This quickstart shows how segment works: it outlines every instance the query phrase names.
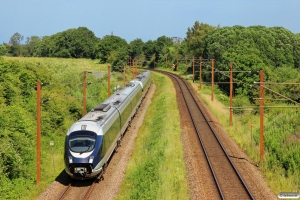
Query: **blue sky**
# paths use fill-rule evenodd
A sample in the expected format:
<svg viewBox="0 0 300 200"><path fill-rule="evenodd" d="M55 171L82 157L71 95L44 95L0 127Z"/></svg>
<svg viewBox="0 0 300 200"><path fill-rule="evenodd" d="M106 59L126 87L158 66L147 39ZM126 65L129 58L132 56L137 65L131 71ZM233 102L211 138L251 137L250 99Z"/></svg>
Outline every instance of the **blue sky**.
<svg viewBox="0 0 300 200"><path fill-rule="evenodd" d="M239 25L246 27L256 25L260 25L268 27L281 26L289 30L294 33L300 33L300 0L0 0L0 43L9 41L10 37L17 32L24 36L23 44L27 36L48 36L72 28L85 27L94 32L98 38L102 38L103 36L113 34L127 40L129 42L137 38L141 39L145 42L149 40L155 40L159 37L164 35L168 37L178 37L185 38L188 27L192 27L196 21L202 22L214 26L220 25L221 27Z"/></svg>

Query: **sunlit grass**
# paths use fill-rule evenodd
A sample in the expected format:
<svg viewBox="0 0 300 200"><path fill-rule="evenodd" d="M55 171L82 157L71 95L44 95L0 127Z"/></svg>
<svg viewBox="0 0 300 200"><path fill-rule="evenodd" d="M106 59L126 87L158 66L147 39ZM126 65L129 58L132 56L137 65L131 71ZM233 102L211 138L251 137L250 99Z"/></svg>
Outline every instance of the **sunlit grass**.
<svg viewBox="0 0 300 200"><path fill-rule="evenodd" d="M99 64L99 60L83 59L75 59L69 58L71 59L61 58L50 58L30 57L8 57L4 56L3 58L6 60L22 61L38 63L39 62L44 64L48 64L50 68L56 68L56 71L57 70L62 70L62 68L57 68L56 67L57 65L62 66L70 67L72 69L79 72L86 70L86 71L90 70L107 71L107 64Z"/></svg>

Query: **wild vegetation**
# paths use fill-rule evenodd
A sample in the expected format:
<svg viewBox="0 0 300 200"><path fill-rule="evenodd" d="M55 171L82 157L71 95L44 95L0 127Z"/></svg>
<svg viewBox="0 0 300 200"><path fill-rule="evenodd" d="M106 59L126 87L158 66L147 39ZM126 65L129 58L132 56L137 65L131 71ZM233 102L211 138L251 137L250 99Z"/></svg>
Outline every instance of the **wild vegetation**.
<svg viewBox="0 0 300 200"><path fill-rule="evenodd" d="M291 99L295 101L275 101L269 100L265 102L265 106L295 106L300 99L299 73L300 61L300 34L295 34L282 27L273 27L269 28L261 26L244 27L240 26L226 27L216 27L196 21L194 25L187 29L186 38L181 42L175 42L170 38L163 36L145 42L138 38L128 43L119 36L108 35L101 38L96 37L93 32L84 27L68 30L49 36L40 37L34 36L27 37L25 44L21 44L25 37L16 32L11 38L10 42L0 45L0 56L5 55L0 61L0 124L2 128L0 135L2 145L0 147L0 169L3 174L0 178L0 198L17 198L35 183L35 135L36 95L35 86L37 81L53 84L42 86L42 100L51 99L42 103L42 148L46 150L42 152L42 170L49 172L49 166L54 166L61 171L63 165L61 157L63 137L69 125L78 119L82 113L82 72L86 70L95 72L88 74L88 82L93 82L87 88L89 100L87 104L88 110L107 97L106 78L107 67L102 63L110 63L114 72L114 82L112 88L117 84L122 85L122 76L119 72L123 70L123 64L130 65L134 62L141 66L171 70L174 63L180 75L192 80L192 67L194 62L195 72L194 82L199 84L199 58L203 57L203 83L209 83L211 79L212 58L215 62L215 82L229 82L229 62L233 62L234 78L234 106L238 107L259 105L255 98L259 97L258 85L253 82L259 82L259 75L257 71L264 70L266 83L282 83L280 84L266 84L265 98L274 99ZM282 187L288 191L299 191L300 179L299 171L300 161L299 134L300 128L297 123L299 119L298 109L290 108L265 108L265 161L259 165L273 189L278 192ZM253 121L258 125L258 109L249 110L244 109L234 110L235 115L240 116L233 127L228 127L229 132L242 148L246 150L254 161L258 163L259 126L253 126L253 141L249 144L249 122ZM229 106L229 84L219 84L215 84L219 90L217 96L224 105ZM53 168L53 173L43 173L44 185L38 187L36 191L41 191L46 184L54 179L58 172ZM51 160L52 150L49 145L49 141L55 141L54 165ZM106 71L100 74L94 71ZM206 93L204 88L201 93Z"/></svg>
<svg viewBox="0 0 300 200"><path fill-rule="evenodd" d="M107 98L107 66L103 65L95 64L94 61L86 60L43 58L12 58L6 57L0 59L0 108L0 119L1 129L0 136L1 140L0 153L0 169L2 175L0 179L0 198L7 199L19 199L31 194L26 194L26 192L41 192L47 183L52 182L53 180L63 168L63 149L65 134L71 124L82 116L83 108L82 104L83 76L83 69L95 72L100 70L104 76L100 79L93 74L87 73L87 82L92 84L87 85L87 111L91 110L93 107ZM36 85L38 81L44 83L41 91L42 95L41 120L41 136L42 140L41 155L41 175L42 185L32 191L32 188L36 181ZM114 74L115 79L112 80L111 89L118 84L123 83L123 79L122 74L120 79L118 74ZM53 150L49 145L50 141L54 142ZM43 101L49 99L49 101Z"/></svg>

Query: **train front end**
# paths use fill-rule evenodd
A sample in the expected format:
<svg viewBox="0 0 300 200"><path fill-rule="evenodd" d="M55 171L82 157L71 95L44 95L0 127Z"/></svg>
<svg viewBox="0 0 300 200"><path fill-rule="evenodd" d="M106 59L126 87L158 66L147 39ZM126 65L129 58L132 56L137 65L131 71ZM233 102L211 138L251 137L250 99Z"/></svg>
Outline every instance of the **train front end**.
<svg viewBox="0 0 300 200"><path fill-rule="evenodd" d="M64 152L65 169L66 173L72 178L81 180L95 178L100 173L101 169L100 164L101 166L101 152L103 136L98 134L99 130L99 127L93 123L89 122L76 122L70 129L66 137L65 144L65 154Z"/></svg>

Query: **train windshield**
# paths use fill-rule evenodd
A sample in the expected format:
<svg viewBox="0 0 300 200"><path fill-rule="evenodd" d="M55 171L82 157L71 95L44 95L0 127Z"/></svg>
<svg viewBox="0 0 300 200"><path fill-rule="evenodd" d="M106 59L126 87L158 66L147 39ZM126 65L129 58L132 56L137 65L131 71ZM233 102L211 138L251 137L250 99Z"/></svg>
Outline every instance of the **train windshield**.
<svg viewBox="0 0 300 200"><path fill-rule="evenodd" d="M78 131L70 134L68 143L69 145L70 150L77 153L83 153L88 152L93 150L95 145L96 139L96 134L92 132L88 131Z"/></svg>

